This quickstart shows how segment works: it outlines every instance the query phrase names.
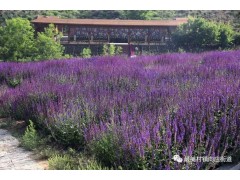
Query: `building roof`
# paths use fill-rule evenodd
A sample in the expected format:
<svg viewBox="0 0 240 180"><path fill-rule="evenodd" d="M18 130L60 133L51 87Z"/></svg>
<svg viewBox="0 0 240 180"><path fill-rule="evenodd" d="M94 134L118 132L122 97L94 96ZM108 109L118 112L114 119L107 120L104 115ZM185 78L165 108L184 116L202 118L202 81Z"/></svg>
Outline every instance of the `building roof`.
<svg viewBox="0 0 240 180"><path fill-rule="evenodd" d="M111 26L177 26L181 24L186 23L188 19L186 18L177 18L174 20L130 20L110 19L63 19L58 17L52 16L38 16L36 19L32 20L32 23L49 24L59 24L78 25L92 25Z"/></svg>

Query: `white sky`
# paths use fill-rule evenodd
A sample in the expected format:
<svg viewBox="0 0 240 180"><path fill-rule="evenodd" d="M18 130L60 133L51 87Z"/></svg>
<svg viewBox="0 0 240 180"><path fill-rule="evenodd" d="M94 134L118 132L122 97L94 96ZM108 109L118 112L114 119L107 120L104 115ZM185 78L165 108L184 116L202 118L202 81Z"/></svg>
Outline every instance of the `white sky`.
<svg viewBox="0 0 240 180"><path fill-rule="evenodd" d="M0 10L131 10L135 9L136 10L240 10L240 0L0 0Z"/></svg>

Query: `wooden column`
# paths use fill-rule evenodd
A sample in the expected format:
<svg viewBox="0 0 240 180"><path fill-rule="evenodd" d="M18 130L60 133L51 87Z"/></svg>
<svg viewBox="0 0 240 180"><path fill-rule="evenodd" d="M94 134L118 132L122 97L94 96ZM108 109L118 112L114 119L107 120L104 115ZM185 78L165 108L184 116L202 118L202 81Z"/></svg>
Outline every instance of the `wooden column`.
<svg viewBox="0 0 240 180"><path fill-rule="evenodd" d="M70 41L70 29L71 27L69 25L68 30L68 44Z"/></svg>
<svg viewBox="0 0 240 180"><path fill-rule="evenodd" d="M109 33L107 33L108 41L109 44L110 42L110 37Z"/></svg>
<svg viewBox="0 0 240 180"><path fill-rule="evenodd" d="M145 35L145 43L147 43L148 39L148 35Z"/></svg>
<svg viewBox="0 0 240 180"><path fill-rule="evenodd" d="M93 42L93 35L91 35L91 40L89 41Z"/></svg>
<svg viewBox="0 0 240 180"><path fill-rule="evenodd" d="M128 31L128 55L130 58L131 54L131 50L130 37L130 33Z"/></svg>

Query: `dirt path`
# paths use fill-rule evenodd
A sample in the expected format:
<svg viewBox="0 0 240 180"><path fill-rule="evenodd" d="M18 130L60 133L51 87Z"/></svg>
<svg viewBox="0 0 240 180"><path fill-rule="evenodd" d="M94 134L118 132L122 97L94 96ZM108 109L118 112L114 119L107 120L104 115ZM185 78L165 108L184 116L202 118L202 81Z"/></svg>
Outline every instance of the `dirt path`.
<svg viewBox="0 0 240 180"><path fill-rule="evenodd" d="M0 129L0 170L39 170L44 169L44 167L41 162L37 162L37 161L33 159L33 155L32 152L24 150L23 148L19 147L19 141L14 137L6 130Z"/></svg>

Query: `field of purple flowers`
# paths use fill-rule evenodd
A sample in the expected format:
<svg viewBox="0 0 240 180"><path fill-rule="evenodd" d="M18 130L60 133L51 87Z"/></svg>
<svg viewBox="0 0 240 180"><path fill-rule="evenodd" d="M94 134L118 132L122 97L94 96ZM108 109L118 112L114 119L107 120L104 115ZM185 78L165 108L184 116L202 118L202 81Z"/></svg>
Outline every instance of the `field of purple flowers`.
<svg viewBox="0 0 240 180"><path fill-rule="evenodd" d="M200 162L184 162L180 163L172 161L173 155L179 155L183 158L189 156L229 156L236 157L240 146L240 51L231 51L227 52L211 52L199 54L165 54L157 56L145 56L132 59L125 59L121 57L102 57L87 59L55 60L39 62L17 63L0 62L0 116L11 117L15 119L31 120L40 127L44 129L57 141L67 147L73 147L87 152L97 158L99 162L106 166L116 168L120 166L124 169L204 169L214 167L214 163Z"/></svg>

